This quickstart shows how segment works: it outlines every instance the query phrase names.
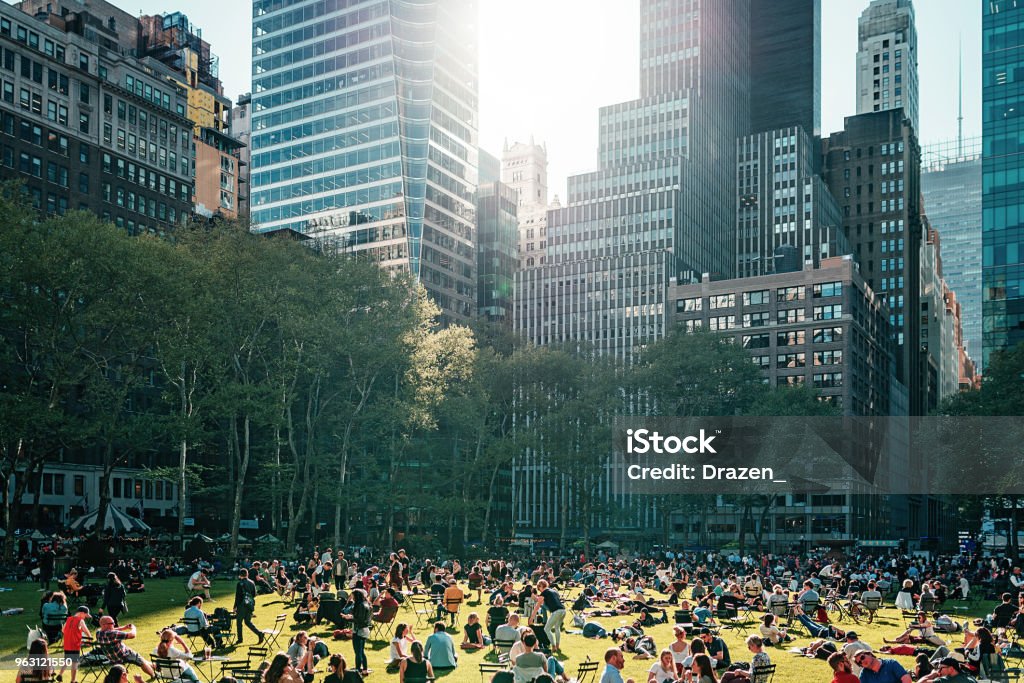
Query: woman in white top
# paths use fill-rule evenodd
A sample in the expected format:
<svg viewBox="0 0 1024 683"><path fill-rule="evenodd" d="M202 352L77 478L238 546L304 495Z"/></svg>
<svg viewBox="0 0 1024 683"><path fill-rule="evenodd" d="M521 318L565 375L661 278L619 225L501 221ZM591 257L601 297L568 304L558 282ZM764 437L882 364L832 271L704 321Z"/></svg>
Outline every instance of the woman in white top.
<svg viewBox="0 0 1024 683"><path fill-rule="evenodd" d="M675 641L669 645L668 650L672 656L676 671L677 677L681 677L685 668L683 665L690 653L690 646L686 639L686 631L684 627L677 625L673 627L673 633L675 637Z"/></svg>
<svg viewBox="0 0 1024 683"><path fill-rule="evenodd" d="M915 609L914 599L912 591L913 587L913 582L910 578L903 581L902 590L898 592L896 599L896 606L898 609L911 611Z"/></svg>
<svg viewBox="0 0 1024 683"><path fill-rule="evenodd" d="M416 639L411 628L405 624L397 624L395 628L394 636L390 643L390 648L388 666L397 666L401 660L409 657L409 649L411 645Z"/></svg>
<svg viewBox="0 0 1024 683"><path fill-rule="evenodd" d="M661 651L659 658L652 666L649 670L648 683L669 683L673 682L677 679L676 668L671 650L667 649Z"/></svg>
<svg viewBox="0 0 1024 683"><path fill-rule="evenodd" d="M170 629L165 629L161 632L159 645L152 651L155 657L179 661L180 675L171 674L176 679L181 679L198 682L199 678L191 668L188 663L193 657L187 645L182 638ZM176 647L175 643L180 644L181 648ZM161 668L158 663L157 669Z"/></svg>

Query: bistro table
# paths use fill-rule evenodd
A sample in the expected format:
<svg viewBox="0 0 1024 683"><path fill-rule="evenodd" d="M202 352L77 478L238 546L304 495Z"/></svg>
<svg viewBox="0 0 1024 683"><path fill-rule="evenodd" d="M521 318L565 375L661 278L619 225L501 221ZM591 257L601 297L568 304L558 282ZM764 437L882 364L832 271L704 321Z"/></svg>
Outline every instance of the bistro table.
<svg viewBox="0 0 1024 683"><path fill-rule="evenodd" d="M228 657L224 656L213 655L209 656L197 657L192 660L193 667L204 681L211 683L217 678L216 665L228 661Z"/></svg>

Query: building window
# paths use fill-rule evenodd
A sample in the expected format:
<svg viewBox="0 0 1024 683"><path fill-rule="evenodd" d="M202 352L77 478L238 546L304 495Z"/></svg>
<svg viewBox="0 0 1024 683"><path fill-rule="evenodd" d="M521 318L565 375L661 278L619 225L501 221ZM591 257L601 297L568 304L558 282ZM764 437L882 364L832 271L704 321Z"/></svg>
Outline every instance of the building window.
<svg viewBox="0 0 1024 683"><path fill-rule="evenodd" d="M794 309L781 309L777 311L777 320L778 324L789 324L801 322L805 319L805 309L801 308Z"/></svg>
<svg viewBox="0 0 1024 683"><path fill-rule="evenodd" d="M843 361L843 352L840 348L835 350L815 351L813 355L813 361L815 366L830 365L841 365Z"/></svg>
<svg viewBox="0 0 1024 683"><path fill-rule="evenodd" d="M782 332L777 333L776 346L792 346L805 344L805 330L794 330L796 331Z"/></svg>
<svg viewBox="0 0 1024 683"><path fill-rule="evenodd" d="M743 327L759 327L769 325L770 321L770 311L759 311L761 312L747 313L743 314Z"/></svg>
<svg viewBox="0 0 1024 683"><path fill-rule="evenodd" d="M813 285L813 298L837 297L842 295L842 283L838 281L823 283Z"/></svg>
<svg viewBox="0 0 1024 683"><path fill-rule="evenodd" d="M813 343L826 343L841 342L843 339L843 327L826 327L824 328L815 328L813 331Z"/></svg>
<svg viewBox="0 0 1024 683"><path fill-rule="evenodd" d="M777 288L777 302L781 303L793 301L802 300L805 298L805 290L804 286Z"/></svg>
<svg viewBox="0 0 1024 683"><path fill-rule="evenodd" d="M837 319L842 316L842 304L832 304L834 305L816 306L813 310L814 320L826 320Z"/></svg>
<svg viewBox="0 0 1024 683"><path fill-rule="evenodd" d="M44 473L42 482L43 486L43 494L50 495L64 495L64 485L65 475L61 473Z"/></svg>
<svg viewBox="0 0 1024 683"><path fill-rule="evenodd" d="M711 317L709 320L709 329L713 331L720 331L734 329L736 325L734 315Z"/></svg>
<svg viewBox="0 0 1024 683"><path fill-rule="evenodd" d="M831 372L829 373L818 373L813 375L813 386L816 388L835 388L842 387L843 379L843 372Z"/></svg>
<svg viewBox="0 0 1024 683"><path fill-rule="evenodd" d="M712 310L723 308L730 308L735 306L735 294L724 294L722 295L717 295L709 297L709 308Z"/></svg>
<svg viewBox="0 0 1024 683"><path fill-rule="evenodd" d="M702 310L702 297L694 297L696 298L678 299L676 302L676 313L687 312L694 312Z"/></svg>
<svg viewBox="0 0 1024 683"><path fill-rule="evenodd" d="M742 293L742 301L745 306L756 305L764 305L769 303L769 290L757 290L759 291L747 292Z"/></svg>
<svg viewBox="0 0 1024 683"><path fill-rule="evenodd" d="M769 348L770 344L770 338L769 334L765 333L763 334L743 335L742 340L742 346L746 349L752 349Z"/></svg>
<svg viewBox="0 0 1024 683"><path fill-rule="evenodd" d="M805 352L800 352L798 353L777 354L776 367L779 368L800 368L805 367Z"/></svg>

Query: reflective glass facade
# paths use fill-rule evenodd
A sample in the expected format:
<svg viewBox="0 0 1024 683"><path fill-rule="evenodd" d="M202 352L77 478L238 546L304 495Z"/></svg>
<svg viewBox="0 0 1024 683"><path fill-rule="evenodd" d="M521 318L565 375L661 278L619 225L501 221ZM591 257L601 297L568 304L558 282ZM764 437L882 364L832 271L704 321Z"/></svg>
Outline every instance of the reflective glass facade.
<svg viewBox="0 0 1024 683"><path fill-rule="evenodd" d="M964 343L970 356L978 363L982 357L982 182L981 138L971 138L958 146L954 143L930 145L922 149L921 189L924 200L924 210L933 228L940 233L942 245L942 273L950 289L954 291L960 304Z"/></svg>
<svg viewBox="0 0 1024 683"><path fill-rule="evenodd" d="M821 0L751 0L750 28L751 32L751 132L755 133L798 125L813 137L820 136L821 114Z"/></svg>
<svg viewBox="0 0 1024 683"><path fill-rule="evenodd" d="M1014 346L1024 340L1024 247L1024 117L1024 0L990 0L984 3L983 36L983 335L984 366L993 351Z"/></svg>
<svg viewBox="0 0 1024 683"><path fill-rule="evenodd" d="M255 0L253 6L252 184L251 207L255 231L292 229L331 243L338 250L371 258L386 268L411 271L443 309L443 322L469 319L475 312L475 190L477 182L477 0Z"/></svg>

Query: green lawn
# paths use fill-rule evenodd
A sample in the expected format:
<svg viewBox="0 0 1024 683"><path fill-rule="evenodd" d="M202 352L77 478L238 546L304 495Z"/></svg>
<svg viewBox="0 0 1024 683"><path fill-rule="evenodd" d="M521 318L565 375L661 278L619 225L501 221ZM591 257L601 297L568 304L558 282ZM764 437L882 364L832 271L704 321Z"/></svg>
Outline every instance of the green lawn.
<svg viewBox="0 0 1024 683"><path fill-rule="evenodd" d="M185 601L184 578L147 581L147 592L127 596L130 614L121 618L122 624L130 621L138 627L139 638L128 644L148 657L158 641L157 630L181 618ZM23 607L26 614L0 617L0 683L14 682L13 657L25 653L26 625L37 625L39 593L35 584L13 584L14 591L0 593L0 609ZM772 661L779 666L776 681L818 682L831 679L831 671L823 661L798 657L780 647L767 649ZM568 672L574 676L576 665L587 657L600 662L599 673L603 666L603 652L612 645L611 639L588 640L579 635L563 634L563 659ZM854 628L866 642L877 648L881 646L883 637L891 638L904 630L899 612L890 608L882 611L873 625L844 623L839 628ZM280 643L286 644L287 635L301 629L291 618L294 608L276 596L258 596L255 622L261 628L271 628L275 615L288 613L288 623ZM442 676L449 683L481 683L478 662L494 660L488 650L460 654L459 668ZM370 666L374 671L367 682L391 680L397 683L398 676L385 673L384 666L388 653L388 642L371 641L367 649ZM737 630L727 629L721 630L734 661L750 661L743 640L748 633L756 633L756 624ZM214 601L206 605L208 613L218 606L232 607L234 580L221 579L214 582ZM333 652L341 652L352 666L353 659L351 642L330 640L331 627L325 624L311 629L311 633L324 637ZM632 677L640 683L645 680L652 661L634 660L628 657L624 677ZM671 643L671 624L646 629L660 649ZM483 617L487 606L475 604L475 592L463 607L460 623L464 625L467 613L476 610ZM623 617L596 619L608 630L627 622ZM404 607L399 614L399 622L416 623L415 615ZM229 647L223 654L229 657L245 659L244 650ZM427 624L414 629L418 637L423 641L430 632ZM898 658L909 670L913 658ZM794 645L804 645L810 640L804 634ZM958 621L964 619L965 611L953 612ZM246 632L246 645L254 643L253 635ZM959 646L962 635L948 636ZM568 617L565 627L573 628ZM454 638L461 643L461 632Z"/></svg>

